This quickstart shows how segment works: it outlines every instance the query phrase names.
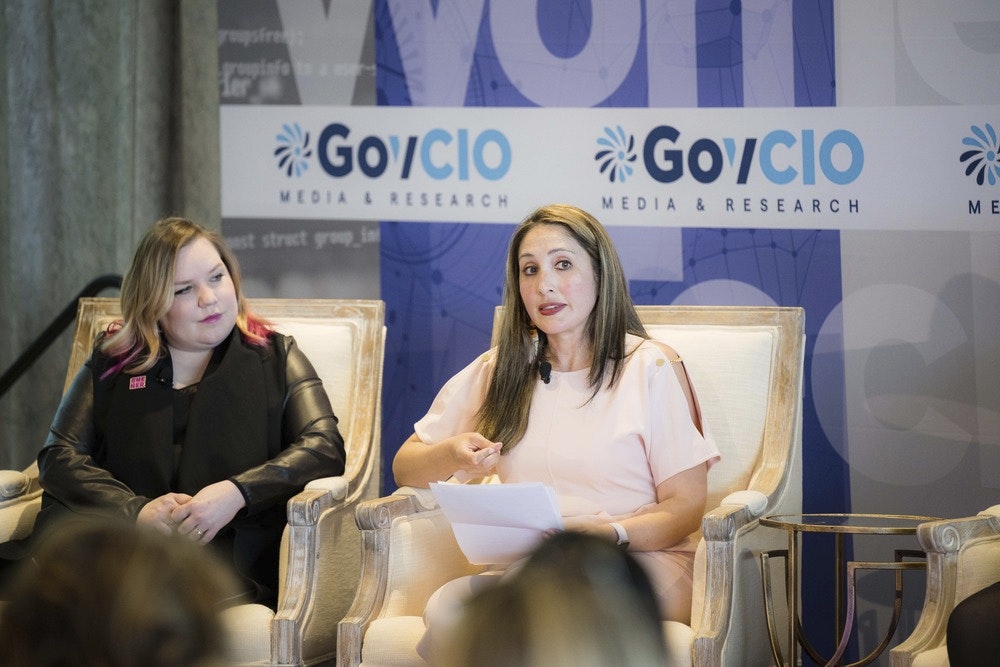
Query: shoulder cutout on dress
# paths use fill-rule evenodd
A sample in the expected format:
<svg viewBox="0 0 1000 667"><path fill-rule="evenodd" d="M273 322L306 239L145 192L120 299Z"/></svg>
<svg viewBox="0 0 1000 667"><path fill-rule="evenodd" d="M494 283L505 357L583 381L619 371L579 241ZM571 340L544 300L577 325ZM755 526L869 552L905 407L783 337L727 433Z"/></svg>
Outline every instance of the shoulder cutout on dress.
<svg viewBox="0 0 1000 667"><path fill-rule="evenodd" d="M653 339L647 339L652 344L660 350L665 356L667 361L672 365L682 363L682 359L678 353L669 345L659 340ZM656 365L662 365L662 361L658 360Z"/></svg>

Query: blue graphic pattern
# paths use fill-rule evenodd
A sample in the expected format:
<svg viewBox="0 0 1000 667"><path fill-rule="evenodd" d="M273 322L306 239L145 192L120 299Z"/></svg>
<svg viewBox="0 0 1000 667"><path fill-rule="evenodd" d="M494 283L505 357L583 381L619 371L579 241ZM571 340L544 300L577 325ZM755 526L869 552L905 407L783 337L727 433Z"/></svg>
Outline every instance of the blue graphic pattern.
<svg viewBox="0 0 1000 667"><path fill-rule="evenodd" d="M412 423L423 414L440 385L488 345L493 306L500 302L503 258L511 227L504 225L423 224L383 222L381 232L381 282L390 322L386 369L386 401L384 435L387 470L397 445L410 435ZM722 280L750 285L781 305L805 305L808 323L822 322L839 299L839 265L837 233L804 231L684 229L685 280L677 283L632 283L637 302L667 304L699 283ZM697 34L698 101L701 106L741 106L742 57L739 52L743 3L700 0L694 3ZM796 104L833 104L832 2L820 0L794 3ZM403 59L420 48L419 32L412 23L396 26L386 0L378 0L375 6L378 103L407 106L412 104ZM465 32L477 36L465 96L466 106L534 106L506 76L493 44L488 0L476 25L465 25ZM545 45L554 54L564 57L575 54L594 29L588 3L558 3L566 9L549 12L549 4L539 3L539 25ZM638 56L622 84L600 104L610 106L646 106L646 59ZM610 179L626 178L631 144L619 128L612 128L597 154ZM824 480L811 480L806 486L806 506L820 501L826 509L847 503L843 489L827 489ZM824 441L818 423L805 424L808 442ZM754 25L766 25L772 16L757 10ZM646 53L645 25L639 37L639 54ZM822 450L818 446L805 454L807 458ZM657 235L661 230L649 229L642 232Z"/></svg>
<svg viewBox="0 0 1000 667"><path fill-rule="evenodd" d="M697 106L702 107L744 107L744 74L745 42L742 31L753 24L755 49L767 44L775 18L783 6L790 5L793 34L794 97L789 96L790 106L835 106L833 0L774 0L766 9L746 9L742 0L691 0L694 10L694 44L684 47L685 35L677 27L685 17L680 9L662 16L643 13L637 32L634 58L624 77L594 107L650 107L649 78L659 76L659 71L650 72L650 57L655 45L649 43L649 35L662 30L666 38L682 42L681 50L668 59L673 64L688 62L697 81ZM474 44L468 54L461 48L459 54L471 61L465 88L463 107L529 107L540 106L522 92L517 82L510 79L496 50L490 16L492 0L485 0L478 23L454 27ZM422 40L427 38L411 20L395 23L387 0L376 0L374 16L376 32L377 98L379 106L413 106L410 85L422 85L428 63L417 64L418 81L408 81L404 60L421 52ZM590 2L539 2L535 18L543 43L552 55L563 59L576 55L587 39L600 34L601 26L594 26ZM653 12L650 3L643 3L644 12ZM435 4L433 14L441 13ZM621 53L632 53L623 47Z"/></svg>

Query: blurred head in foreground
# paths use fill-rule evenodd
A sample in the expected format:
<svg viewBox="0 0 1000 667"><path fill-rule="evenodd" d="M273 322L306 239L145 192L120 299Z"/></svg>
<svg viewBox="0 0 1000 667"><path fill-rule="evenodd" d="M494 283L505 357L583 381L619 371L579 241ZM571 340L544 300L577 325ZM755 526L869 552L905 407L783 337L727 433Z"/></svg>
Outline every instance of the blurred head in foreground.
<svg viewBox="0 0 1000 667"><path fill-rule="evenodd" d="M468 601L461 621L448 638L437 667L483 666L494 667L517 665L525 667L603 667L607 665L663 666L667 660L657 601L644 572L631 556L606 540L580 533L562 532L544 541L519 570L507 574L498 585L486 587Z"/></svg>
<svg viewBox="0 0 1000 667"><path fill-rule="evenodd" d="M70 519L45 535L32 560L25 560L5 593L6 602L0 609L0 664L21 667L205 667L221 665L226 642L219 616L220 602L237 591L232 572L210 552L188 540L105 518L100 522L88 519Z"/></svg>

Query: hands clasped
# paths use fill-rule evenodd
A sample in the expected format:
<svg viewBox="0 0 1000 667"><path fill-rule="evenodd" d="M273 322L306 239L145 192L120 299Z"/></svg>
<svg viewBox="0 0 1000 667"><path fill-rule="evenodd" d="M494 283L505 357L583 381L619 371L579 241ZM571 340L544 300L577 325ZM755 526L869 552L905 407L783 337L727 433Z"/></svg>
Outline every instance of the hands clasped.
<svg viewBox="0 0 1000 667"><path fill-rule="evenodd" d="M166 534L174 532L188 537L200 544L207 544L212 540L221 528L228 524L245 503L242 493L232 482L225 480L205 487L193 496L179 493L165 494L149 502L141 509L137 518L137 523L151 526Z"/></svg>

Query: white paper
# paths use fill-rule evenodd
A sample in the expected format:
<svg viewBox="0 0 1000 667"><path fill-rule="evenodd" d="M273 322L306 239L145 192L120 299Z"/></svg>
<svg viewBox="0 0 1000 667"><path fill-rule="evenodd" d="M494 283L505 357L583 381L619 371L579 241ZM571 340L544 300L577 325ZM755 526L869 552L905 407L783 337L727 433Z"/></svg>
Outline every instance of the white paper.
<svg viewBox="0 0 1000 667"><path fill-rule="evenodd" d="M487 484L459 484L443 482L430 484L431 491L451 524L457 541L470 563L507 565L526 555L538 544L546 531L562 529L563 524L552 488L539 483Z"/></svg>

